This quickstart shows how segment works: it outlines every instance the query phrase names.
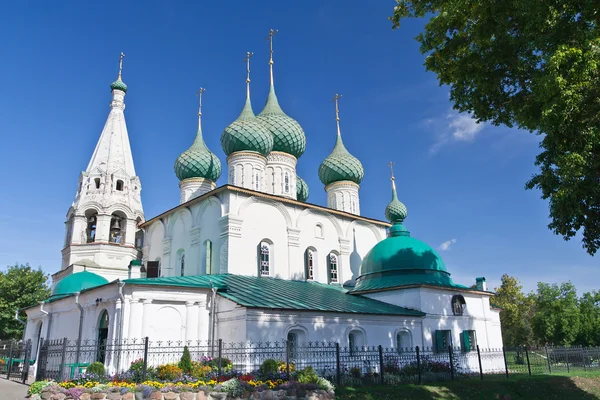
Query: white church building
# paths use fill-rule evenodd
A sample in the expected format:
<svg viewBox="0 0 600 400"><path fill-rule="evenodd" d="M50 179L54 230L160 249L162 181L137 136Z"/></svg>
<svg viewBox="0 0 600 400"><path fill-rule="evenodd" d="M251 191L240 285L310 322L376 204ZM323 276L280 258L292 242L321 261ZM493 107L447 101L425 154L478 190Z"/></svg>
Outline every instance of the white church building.
<svg viewBox="0 0 600 400"><path fill-rule="evenodd" d="M175 162L175 172L180 181L180 204L151 219L145 219L141 199L141 181L135 170L124 114L127 88L122 79L122 62L117 80L111 84L112 98L108 118L86 170L80 174L75 198L66 215L66 230L61 269L52 276L52 297L27 309L26 339L32 339L36 350L40 339L119 340L147 338L158 341L189 341L219 339L230 342L291 340L295 342L336 341L343 345L381 345L389 348L466 346L502 347L499 310L489 303L493 293L487 290L483 277L464 286L453 282L440 256L429 246L411 236L404 224L408 209L398 200L392 175L392 198L384 213L389 222L361 216L359 188L365 172L360 161L349 153L342 141L336 95L337 138L331 154L319 165L318 173L328 197L326 206L308 203L308 185L296 174L296 166L306 147L306 136L300 124L282 111L275 92L271 46L269 94L264 109L255 116L250 99L249 56L247 62L246 101L240 116L223 130L220 141L226 157L228 184L216 188L216 182L222 173L221 161L205 144L201 127L202 103L200 99L197 131L191 147L183 152Z"/></svg>

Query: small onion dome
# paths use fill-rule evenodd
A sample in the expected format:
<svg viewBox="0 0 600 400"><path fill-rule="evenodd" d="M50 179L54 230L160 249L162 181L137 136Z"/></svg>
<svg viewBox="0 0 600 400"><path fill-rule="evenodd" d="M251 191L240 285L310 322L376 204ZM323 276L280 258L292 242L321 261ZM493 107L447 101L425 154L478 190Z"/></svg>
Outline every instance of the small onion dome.
<svg viewBox="0 0 600 400"><path fill-rule="evenodd" d="M68 275L57 283L52 291L51 296L49 300L65 297L82 291L83 290L103 285L109 283L108 280L101 276L85 270L83 271Z"/></svg>
<svg viewBox="0 0 600 400"><path fill-rule="evenodd" d="M235 121L225 128L221 136L221 143L223 151L228 155L236 152L243 151L255 152L265 156L269 154L273 148L273 137L263 124L256 117L252 109L251 103L248 97L240 115Z"/></svg>
<svg viewBox="0 0 600 400"><path fill-rule="evenodd" d="M387 205L385 213L386 218L392 223L402 223L406 219L408 212L406 207L403 203L398 200L397 194L394 181L392 181L392 198L391 202Z"/></svg>
<svg viewBox="0 0 600 400"><path fill-rule="evenodd" d="M306 202L309 196L309 189L307 184L303 179L298 176L296 176L296 186L297 200L302 202Z"/></svg>
<svg viewBox="0 0 600 400"><path fill-rule="evenodd" d="M174 167L175 173L180 181L190 178L203 178L216 183L221 174L221 163L218 157L208 149L203 139L201 128L199 128L194 141L190 148L182 153L177 159Z"/></svg>
<svg viewBox="0 0 600 400"><path fill-rule="evenodd" d="M341 135L338 134L335 146L330 155L323 161L319 167L318 174L321 181L325 186L335 182L344 181L351 181L357 184L360 184L364 176L364 170L361 162L347 151L342 141Z"/></svg>
<svg viewBox="0 0 600 400"><path fill-rule="evenodd" d="M114 90L120 90L126 93L127 91L127 85L122 81L120 75L117 80L110 84L111 91Z"/></svg>
<svg viewBox="0 0 600 400"><path fill-rule="evenodd" d="M266 105L262 111L257 117L264 125L273 136L274 142L272 150L290 154L297 158L303 154L306 148L306 138L303 129L297 121L285 114L279 105L273 84L271 86Z"/></svg>

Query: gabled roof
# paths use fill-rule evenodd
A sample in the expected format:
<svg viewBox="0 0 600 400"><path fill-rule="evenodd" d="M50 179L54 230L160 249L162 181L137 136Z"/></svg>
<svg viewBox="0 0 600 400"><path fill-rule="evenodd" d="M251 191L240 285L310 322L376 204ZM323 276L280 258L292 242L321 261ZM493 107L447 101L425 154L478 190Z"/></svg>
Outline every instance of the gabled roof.
<svg viewBox="0 0 600 400"><path fill-rule="evenodd" d="M307 281L296 281L265 277L256 277L226 274L214 275L130 279L123 281L127 284L197 288L209 289L214 286L217 290L217 294L242 306L250 308L309 311L385 315L398 315L420 317L426 315L421 311L400 307L358 295L352 295L339 286Z"/></svg>

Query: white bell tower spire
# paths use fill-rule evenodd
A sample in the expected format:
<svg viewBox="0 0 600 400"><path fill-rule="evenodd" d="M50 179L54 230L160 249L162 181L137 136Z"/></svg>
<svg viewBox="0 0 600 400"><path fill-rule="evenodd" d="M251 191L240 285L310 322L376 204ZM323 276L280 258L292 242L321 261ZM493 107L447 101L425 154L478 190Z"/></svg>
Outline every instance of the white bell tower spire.
<svg viewBox="0 0 600 400"><path fill-rule="evenodd" d="M141 202L141 180L136 176L124 113L125 106L124 99L127 92L127 86L122 79L122 72L124 53L120 54L118 79L111 84L112 97L109 114L99 139L86 170L80 174L77 192L72 205L67 214L66 226L65 245L62 251L62 270L53 276L53 280L57 281L68 274L85 269L105 277L110 281L119 278L126 278L130 275L129 266L132 260L140 259L139 246L136 240L138 230L137 225L145 219Z"/></svg>

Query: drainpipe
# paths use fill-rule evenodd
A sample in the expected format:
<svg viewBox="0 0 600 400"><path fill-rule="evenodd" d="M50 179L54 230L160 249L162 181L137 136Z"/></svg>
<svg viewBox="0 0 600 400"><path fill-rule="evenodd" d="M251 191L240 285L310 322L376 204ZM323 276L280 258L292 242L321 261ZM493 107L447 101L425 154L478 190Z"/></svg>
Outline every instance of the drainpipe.
<svg viewBox="0 0 600 400"><path fill-rule="evenodd" d="M83 325L84 311L83 307L80 304L79 299L80 293L76 291L75 296L75 303L77 306L80 312L79 322L78 335L77 345L76 356L75 364L79 364L81 342Z"/></svg>
<svg viewBox="0 0 600 400"><path fill-rule="evenodd" d="M211 357L214 357L214 349L215 329L215 311L216 307L215 303L216 295L216 289L213 284L212 280L209 280L211 287L212 292L211 307Z"/></svg>
<svg viewBox="0 0 600 400"><path fill-rule="evenodd" d="M23 330L22 340L25 341L25 336L26 332L27 324L26 322L20 319L18 315L20 310L18 309L16 309L14 319L20 323L24 326L24 332Z"/></svg>

